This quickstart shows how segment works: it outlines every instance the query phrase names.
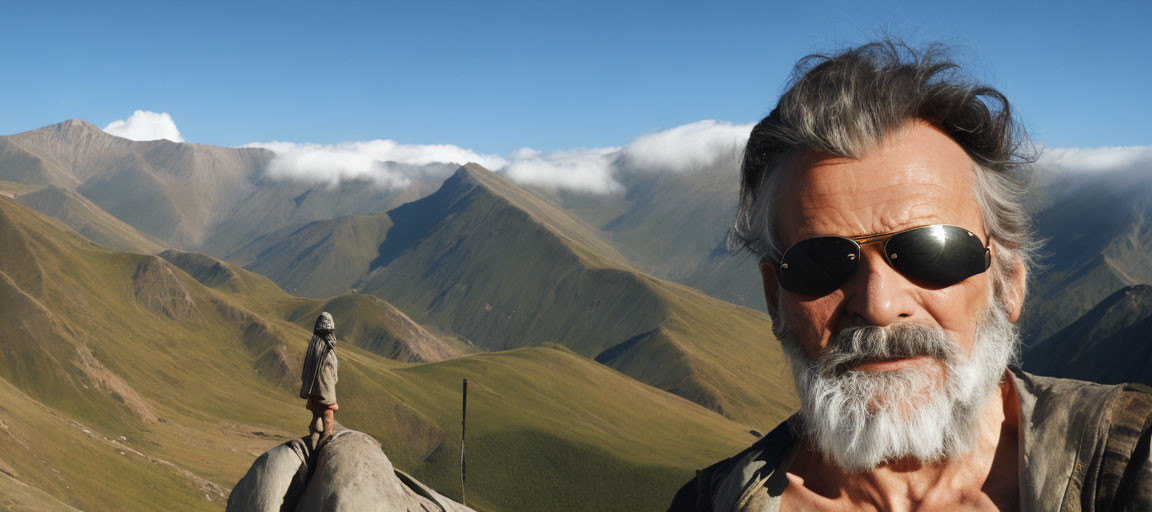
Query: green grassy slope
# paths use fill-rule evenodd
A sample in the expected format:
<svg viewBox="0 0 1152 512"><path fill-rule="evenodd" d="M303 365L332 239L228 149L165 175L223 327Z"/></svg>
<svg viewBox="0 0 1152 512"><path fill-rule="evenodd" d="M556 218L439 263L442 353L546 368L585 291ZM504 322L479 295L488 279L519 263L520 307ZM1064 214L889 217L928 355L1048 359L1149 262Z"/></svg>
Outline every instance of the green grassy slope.
<svg viewBox="0 0 1152 512"><path fill-rule="evenodd" d="M687 398L765 432L774 427L799 407L791 383L790 372L777 341L771 334L767 315L715 299L699 291L677 284L652 280L652 285L669 305L670 317L652 331L601 352L595 359L644 382Z"/></svg>
<svg viewBox="0 0 1152 512"><path fill-rule="evenodd" d="M476 351L475 347L465 340L453 335L434 332L418 324L394 306L376 296L353 293L347 293L324 300L295 300L288 313L287 319L306 329L311 329L315 320L322 311L327 311L337 318L352 319L340 327L341 337L371 352L396 360L406 362L424 362L437 361Z"/></svg>
<svg viewBox="0 0 1152 512"><path fill-rule="evenodd" d="M219 503L222 483L247 457L231 450L252 447L242 436L220 444L220 426L239 419L252 424L284 423L288 415L265 403L259 395L277 384L253 370L258 359L240 344L244 327L215 311L211 295L187 276L166 266L154 257L111 252L95 246L56 221L48 219L8 199L0 197L0 293L6 321L0 324L0 376L10 388L4 404L16 404L4 417L13 443L21 444L23 452L3 450L5 461L21 472L21 481L88 508L115 508L164 503L196 509L206 485ZM124 448L114 451L109 443L71 443L75 424L83 425L82 434L123 443ZM150 459L175 462L172 471L159 469ZM32 413L38 410L50 412L41 422ZM119 454L141 452L140 459Z"/></svg>
<svg viewBox="0 0 1152 512"><path fill-rule="evenodd" d="M295 297L286 293L268 278L203 254L168 250L158 256L172 263L204 285L239 297L252 311L262 316L285 319L309 331L315 318L324 310L343 320L340 324L341 340L394 360L409 362L423 362L439 360L476 351L470 343L456 336L423 327L386 301L374 296L348 293L320 300Z"/></svg>
<svg viewBox="0 0 1152 512"><path fill-rule="evenodd" d="M286 228L256 239L230 256L230 261L245 265L248 269L273 278L282 288L295 295L310 297L328 297L348 290L351 284L369 271L373 260L377 257L379 244L393 224L386 213L372 216L349 216L313 222L299 228Z"/></svg>
<svg viewBox="0 0 1152 512"><path fill-rule="evenodd" d="M114 250L146 254L153 254L163 251L166 247L164 243L138 230L104 211L83 196L73 191L49 185L44 188L15 196L20 202L44 214L60 220L85 237L102 246Z"/></svg>
<svg viewBox="0 0 1152 512"><path fill-rule="evenodd" d="M171 260L109 251L93 245L64 226L4 197L0 197L0 296L5 322L0 322L0 467L6 477L0 485L38 490L79 509L217 510L227 491L259 453L292 436L303 435L309 414L295 396L295 377L309 331L288 319L290 311L309 301L291 298L250 273L223 264L213 272L210 258L167 253ZM398 466L416 473L449 495L455 495L460 378L470 378L470 501L483 510L583 510L588 503L601 510L659 510L694 469L734 452L752 441L745 427L679 397L651 388L565 349L541 347L413 365L394 361L342 342L339 422L379 438ZM42 495L30 490L21 499L34 504ZM338 326L356 323L337 316Z"/></svg>
<svg viewBox="0 0 1152 512"><path fill-rule="evenodd" d="M487 510L663 510L677 487L692 473L683 469L700 467L755 440L741 425L726 421L718 422L715 414L674 395L636 384L633 380L560 347L552 346L473 356L411 367L375 377L409 404L437 404L419 409L428 421L445 427L435 443L430 443L422 463L412 466L415 474L449 496L458 497L459 381L469 378L468 459L469 503ZM386 420L389 410L356 405L355 409ZM408 414L404 408L390 412L400 420ZM390 446L388 431L377 436Z"/></svg>
<svg viewBox="0 0 1152 512"><path fill-rule="evenodd" d="M280 302L292 297L270 280L263 276L203 254L173 250L168 250L157 255L172 263L204 285L208 287L243 295L263 304L270 304ZM276 309L271 307L260 311L267 312Z"/></svg>
<svg viewBox="0 0 1152 512"><path fill-rule="evenodd" d="M484 183L502 180L488 171L465 168L449 179L437 193L388 213L395 225L380 245L374 271L356 286L360 291L379 295L421 321L427 320L444 326L492 351L557 340L585 355L594 355L611 343L641 333L665 317L664 306L652 290L636 285L635 273L581 244L514 204Z"/></svg>
<svg viewBox="0 0 1152 512"><path fill-rule="evenodd" d="M499 176L476 166L467 166L447 181L438 193L388 213L397 227L383 242L377 269L357 286L362 292L378 294L422 321L444 325L484 348L497 349L535 345L547 341L556 341L587 357L595 357L635 378L693 400L736 419L764 428L774 426L796 404L767 315L723 302L686 287L640 274L621 263L617 252L602 257L598 247L580 243L596 232L565 212L531 196ZM631 342L628 361L601 354Z"/></svg>
<svg viewBox="0 0 1152 512"><path fill-rule="evenodd" d="M506 179L477 164L469 163L461 168L468 178L494 195L506 201L542 224L549 226L555 233L570 241L567 245L581 256L595 262L611 262L621 266L628 261L615 247L603 241L603 234L585 222L545 200L543 196L530 189L517 185Z"/></svg>
<svg viewBox="0 0 1152 512"><path fill-rule="evenodd" d="M596 230L536 195L479 166L464 166L434 194L381 215L338 219L312 225L278 240L266 240L265 257L248 266L252 270L275 269L268 275L283 285L303 287L328 285L330 275L345 275L335 269L309 276L307 268L335 268L322 260L354 260L360 269L366 265L373 270L359 281L345 285L384 298L420 323L440 326L460 335L484 350L501 350L557 342L588 358L595 358L635 378L676 393L759 428L769 428L785 416L795 403L767 315L720 301L689 288L639 274L623 263L623 256L599 239ZM376 240L351 234L375 231L384 235ZM372 225L372 229L350 230L355 225ZM368 262L369 247L375 249L375 257Z"/></svg>

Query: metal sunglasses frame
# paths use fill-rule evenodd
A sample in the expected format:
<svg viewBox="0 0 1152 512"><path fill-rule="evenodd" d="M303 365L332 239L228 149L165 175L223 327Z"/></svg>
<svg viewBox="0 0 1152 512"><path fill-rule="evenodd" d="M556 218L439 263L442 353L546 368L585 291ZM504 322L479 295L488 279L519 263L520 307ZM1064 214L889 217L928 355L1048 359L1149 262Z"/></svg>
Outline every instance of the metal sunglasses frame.
<svg viewBox="0 0 1152 512"><path fill-rule="evenodd" d="M873 244L882 244L881 254L887 264L899 273L904 274L893 264L893 260L898 259L899 254L895 253L889 254L886 243L893 237L914 231L942 227L949 227L964 230L969 236L979 238L974 233L967 229L959 226L948 224L930 224L888 233L863 235L854 237L846 237L835 235L823 235L804 239L792 244L783 252L777 261L766 257L761 261L760 266L763 271L766 265L776 273L779 279L780 273L787 268L787 264L783 262L789 251L797 245L806 241L818 238L837 238L852 241L856 248L856 252L848 254L849 260L855 260L858 254L862 253L863 246ZM988 242L980 241L984 247L984 271L991 266L991 239L987 236Z"/></svg>

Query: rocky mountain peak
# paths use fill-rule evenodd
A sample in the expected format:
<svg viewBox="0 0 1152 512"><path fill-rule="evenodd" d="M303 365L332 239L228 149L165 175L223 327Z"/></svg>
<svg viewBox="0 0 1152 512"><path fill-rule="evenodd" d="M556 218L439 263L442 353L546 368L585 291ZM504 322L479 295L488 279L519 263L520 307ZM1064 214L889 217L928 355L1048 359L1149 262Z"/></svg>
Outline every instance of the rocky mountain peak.
<svg viewBox="0 0 1152 512"><path fill-rule="evenodd" d="M83 120L73 118L62 122L40 128L27 133L43 132L56 137L61 137L72 139L89 136L111 136L91 123Z"/></svg>

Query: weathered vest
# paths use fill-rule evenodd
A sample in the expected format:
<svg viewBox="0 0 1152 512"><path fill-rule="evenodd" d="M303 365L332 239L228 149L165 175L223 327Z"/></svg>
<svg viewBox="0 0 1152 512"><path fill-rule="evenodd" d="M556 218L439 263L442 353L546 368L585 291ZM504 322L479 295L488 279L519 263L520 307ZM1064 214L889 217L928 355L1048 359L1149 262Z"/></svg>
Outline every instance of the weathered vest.
<svg viewBox="0 0 1152 512"><path fill-rule="evenodd" d="M1142 385L1103 385L1067 379L1034 376L1015 370L1011 373L1020 401L1020 495L1022 511L1069 511L1152 510L1152 460L1148 451L1152 434L1152 389ZM681 488L673 500L669 512L707 511L772 512L780 509L780 498L787 484L787 456L797 439L789 425L795 421L791 418L740 454L697 472L697 477Z"/></svg>

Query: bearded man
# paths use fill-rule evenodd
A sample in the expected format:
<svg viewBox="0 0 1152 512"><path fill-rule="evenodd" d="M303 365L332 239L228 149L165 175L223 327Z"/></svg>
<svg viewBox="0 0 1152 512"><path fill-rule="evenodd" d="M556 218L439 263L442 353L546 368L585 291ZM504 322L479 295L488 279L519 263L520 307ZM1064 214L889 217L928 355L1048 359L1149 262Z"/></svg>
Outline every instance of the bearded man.
<svg viewBox="0 0 1152 512"><path fill-rule="evenodd" d="M1002 93L964 79L939 45L919 50L887 41L802 60L776 108L752 129L742 164L741 205L732 239L762 257L761 272L774 331L792 367L801 410L744 452L703 470L675 495L672 511L877 510L1152 510L1152 463L1148 457L1152 425L1152 396L1129 386L1110 386L1030 375L1015 369L1019 343L1016 331L1035 245L1022 199L1031 169L1030 145Z"/></svg>

